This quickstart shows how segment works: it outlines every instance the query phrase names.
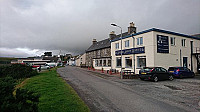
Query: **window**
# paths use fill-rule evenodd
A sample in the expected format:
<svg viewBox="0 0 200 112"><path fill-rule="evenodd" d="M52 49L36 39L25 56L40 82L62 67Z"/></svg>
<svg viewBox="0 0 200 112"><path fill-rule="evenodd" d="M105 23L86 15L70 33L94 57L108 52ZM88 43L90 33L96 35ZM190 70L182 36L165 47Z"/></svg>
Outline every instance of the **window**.
<svg viewBox="0 0 200 112"><path fill-rule="evenodd" d="M102 66L102 60L99 60L99 66Z"/></svg>
<svg viewBox="0 0 200 112"><path fill-rule="evenodd" d="M99 65L98 60L95 60L95 65L98 66Z"/></svg>
<svg viewBox="0 0 200 112"><path fill-rule="evenodd" d="M141 68L146 66L146 57L144 56L138 56L137 59L137 67L140 68Z"/></svg>
<svg viewBox="0 0 200 112"><path fill-rule="evenodd" d="M160 68L161 72L167 72L167 70L163 68Z"/></svg>
<svg viewBox="0 0 200 112"><path fill-rule="evenodd" d="M119 43L115 43L115 48L118 49L119 49Z"/></svg>
<svg viewBox="0 0 200 112"><path fill-rule="evenodd" d="M109 58L108 62L108 66L111 66L111 60Z"/></svg>
<svg viewBox="0 0 200 112"><path fill-rule="evenodd" d="M106 66L106 60L104 58L103 62L103 66Z"/></svg>
<svg viewBox="0 0 200 112"><path fill-rule="evenodd" d="M126 40L125 43L125 47L129 47L129 40Z"/></svg>
<svg viewBox="0 0 200 112"><path fill-rule="evenodd" d="M131 68L132 66L132 58L128 57L125 57L125 63L127 68Z"/></svg>
<svg viewBox="0 0 200 112"><path fill-rule="evenodd" d="M183 47L187 46L186 45L186 39L182 39L182 41L181 42Z"/></svg>
<svg viewBox="0 0 200 112"><path fill-rule="evenodd" d="M172 46L176 45L175 44L175 37L171 37L170 40Z"/></svg>
<svg viewBox="0 0 200 112"><path fill-rule="evenodd" d="M119 57L116 58L117 62L116 60L116 65L117 67L121 67L121 58Z"/></svg>
<svg viewBox="0 0 200 112"><path fill-rule="evenodd" d="M98 50L97 52L97 56L100 56L101 54L101 50Z"/></svg>
<svg viewBox="0 0 200 112"><path fill-rule="evenodd" d="M137 45L143 45L143 37L139 37L138 39L137 37Z"/></svg>

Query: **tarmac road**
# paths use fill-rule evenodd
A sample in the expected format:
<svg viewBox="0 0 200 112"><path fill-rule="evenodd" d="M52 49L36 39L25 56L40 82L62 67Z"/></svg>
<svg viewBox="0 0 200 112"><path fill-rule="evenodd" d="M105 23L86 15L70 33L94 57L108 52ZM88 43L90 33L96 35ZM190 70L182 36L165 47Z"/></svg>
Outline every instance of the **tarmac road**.
<svg viewBox="0 0 200 112"><path fill-rule="evenodd" d="M119 79L116 77L110 77L101 75L96 73L88 72L87 70L76 67L67 66L67 67L60 68L59 67L57 71L63 79L73 87L79 95L85 102L88 105L92 112L196 112L200 111L198 110L192 106L186 106L182 104L176 102L172 100L167 100L168 96L166 94L166 97L162 97L161 93L157 93L154 91L163 90L161 89L167 90L170 92L167 87L160 88L160 86L159 82L154 85L158 87L154 89L150 87L148 89L148 85L153 82L144 81L136 80L123 79ZM132 81L136 81L134 83L139 86L130 85ZM142 87L142 85L144 86L146 87ZM166 91L161 91L164 92Z"/></svg>

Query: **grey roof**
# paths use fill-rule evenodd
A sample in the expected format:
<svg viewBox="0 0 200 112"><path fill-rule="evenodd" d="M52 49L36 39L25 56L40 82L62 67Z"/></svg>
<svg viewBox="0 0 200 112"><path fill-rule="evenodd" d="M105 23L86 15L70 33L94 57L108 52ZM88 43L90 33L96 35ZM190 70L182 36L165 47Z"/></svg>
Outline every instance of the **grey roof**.
<svg viewBox="0 0 200 112"><path fill-rule="evenodd" d="M101 41L99 41L91 45L86 51L87 52L93 51L97 50L111 47L111 42L109 38L105 39ZM124 32L126 33L122 33L122 38L123 37L128 35L128 32ZM115 35L117 36L113 39L118 38L121 36L121 34L117 35Z"/></svg>
<svg viewBox="0 0 200 112"><path fill-rule="evenodd" d="M193 34L195 35L191 35L198 38L200 38L200 34Z"/></svg>
<svg viewBox="0 0 200 112"><path fill-rule="evenodd" d="M121 38L124 39L130 37L134 37L134 36L149 32L154 31L164 33L170 34L174 35L181 36L189 38L197 39L200 40L200 38L193 36L183 34L170 31L159 29L155 28L151 28L151 29L146 30L136 33L130 35L124 36ZM111 41L112 42L120 40L120 38L116 38Z"/></svg>

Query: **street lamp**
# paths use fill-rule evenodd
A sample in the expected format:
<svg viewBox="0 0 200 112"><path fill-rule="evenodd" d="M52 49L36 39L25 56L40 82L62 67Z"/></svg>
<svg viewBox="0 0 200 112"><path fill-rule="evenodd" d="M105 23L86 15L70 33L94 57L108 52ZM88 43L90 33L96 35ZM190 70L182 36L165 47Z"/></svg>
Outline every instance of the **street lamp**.
<svg viewBox="0 0 200 112"><path fill-rule="evenodd" d="M120 77L122 80L122 28L119 26L113 23L114 24L110 24L113 26L118 27L121 29L121 39L120 37L121 41L121 68Z"/></svg>

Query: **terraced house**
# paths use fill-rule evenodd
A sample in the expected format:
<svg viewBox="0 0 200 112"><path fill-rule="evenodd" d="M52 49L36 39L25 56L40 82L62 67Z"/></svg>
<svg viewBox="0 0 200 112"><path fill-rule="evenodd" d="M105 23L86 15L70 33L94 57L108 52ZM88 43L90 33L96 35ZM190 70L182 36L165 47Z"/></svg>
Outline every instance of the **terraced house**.
<svg viewBox="0 0 200 112"><path fill-rule="evenodd" d="M96 39L93 39L92 44L86 51L86 66L90 67L94 67L96 69L102 69L107 70L111 69L111 63L112 65L111 56L111 40L115 39L120 37L120 35L116 35L114 31L112 31L111 33L110 31L109 38L99 41L96 41ZM130 26L128 28L128 32L123 33L122 35L125 36L135 33L136 33L136 26L135 28L134 23L130 23Z"/></svg>

